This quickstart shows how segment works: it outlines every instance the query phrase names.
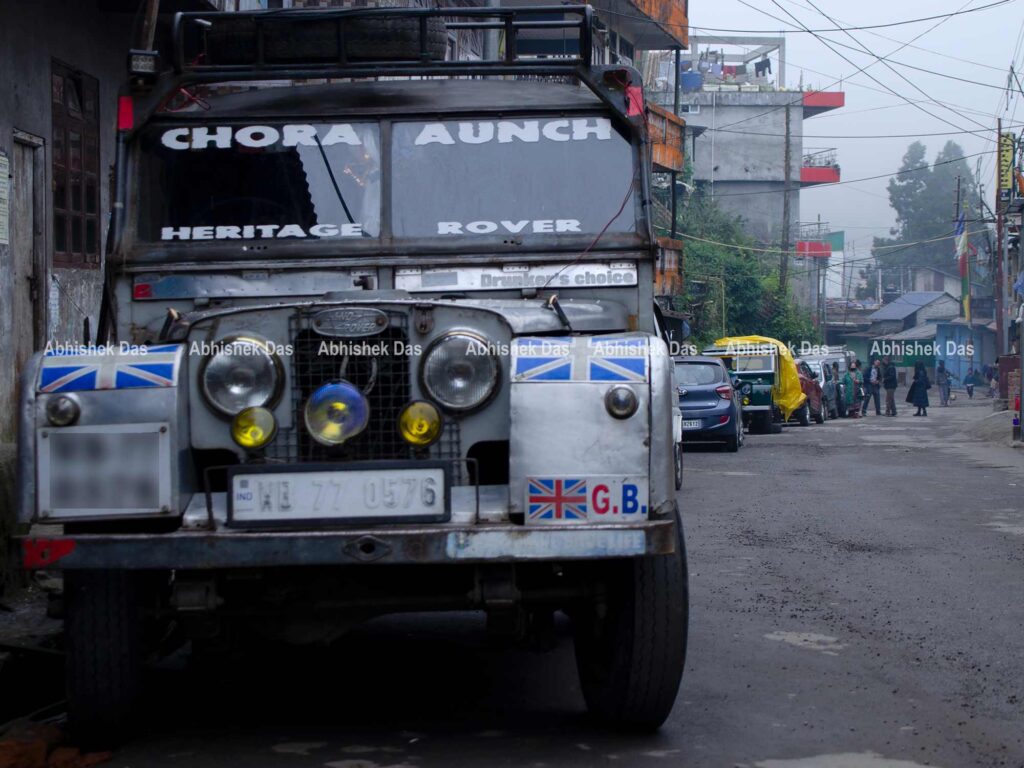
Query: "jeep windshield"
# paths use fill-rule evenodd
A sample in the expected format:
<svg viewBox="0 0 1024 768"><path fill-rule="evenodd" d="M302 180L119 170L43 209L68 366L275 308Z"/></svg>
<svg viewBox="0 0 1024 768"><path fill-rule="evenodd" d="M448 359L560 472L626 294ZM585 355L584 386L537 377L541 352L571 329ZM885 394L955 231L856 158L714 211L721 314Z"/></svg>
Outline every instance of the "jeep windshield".
<svg viewBox="0 0 1024 768"><path fill-rule="evenodd" d="M141 139L139 237L142 241L346 239L379 238L499 238L507 241L558 235L590 235L636 231L633 148L605 117L586 117L443 121L396 121L385 126L377 123L297 123L155 125L145 131ZM390 217L383 213L390 201ZM381 169L391 167L386 179ZM390 144L381 142L390 133Z"/></svg>

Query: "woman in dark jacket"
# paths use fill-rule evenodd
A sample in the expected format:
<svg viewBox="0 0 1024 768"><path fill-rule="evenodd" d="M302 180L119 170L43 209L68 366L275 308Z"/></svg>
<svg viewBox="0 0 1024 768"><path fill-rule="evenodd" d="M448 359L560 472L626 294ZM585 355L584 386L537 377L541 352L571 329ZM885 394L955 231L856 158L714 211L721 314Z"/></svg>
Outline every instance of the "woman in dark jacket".
<svg viewBox="0 0 1024 768"><path fill-rule="evenodd" d="M917 408L917 412L912 415L916 416L927 416L927 408L929 404L927 392L931 385L926 372L923 361L916 361L915 366L914 373L911 386L907 395L906 401L913 404Z"/></svg>

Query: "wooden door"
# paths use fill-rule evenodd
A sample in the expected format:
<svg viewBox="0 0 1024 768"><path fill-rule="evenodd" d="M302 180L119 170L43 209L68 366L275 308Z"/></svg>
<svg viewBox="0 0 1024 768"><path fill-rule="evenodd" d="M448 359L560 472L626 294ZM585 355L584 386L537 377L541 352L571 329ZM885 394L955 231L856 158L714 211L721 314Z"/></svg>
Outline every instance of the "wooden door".
<svg viewBox="0 0 1024 768"><path fill-rule="evenodd" d="M0 402L0 442L15 442L16 436L20 377L26 363L36 349L43 346L46 320L44 239L45 221L43 185L44 171L42 139L16 131L10 163L10 253L11 261L10 284L10 337L2 341L10 352L12 365L5 366L8 378L0 389L0 400L9 399L7 403Z"/></svg>

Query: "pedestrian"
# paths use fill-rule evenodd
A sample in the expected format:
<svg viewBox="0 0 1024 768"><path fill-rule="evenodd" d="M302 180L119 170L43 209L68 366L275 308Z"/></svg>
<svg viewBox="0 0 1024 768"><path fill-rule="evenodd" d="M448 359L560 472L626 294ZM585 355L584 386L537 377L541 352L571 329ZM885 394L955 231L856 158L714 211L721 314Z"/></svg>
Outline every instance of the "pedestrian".
<svg viewBox="0 0 1024 768"><path fill-rule="evenodd" d="M862 374L863 379L861 404L860 405L860 415L866 417L868 414L868 410L871 397L870 374L872 370L870 360L869 363L863 367Z"/></svg>
<svg viewBox="0 0 1024 768"><path fill-rule="evenodd" d="M844 377L845 399L847 407L847 413L850 418L859 418L861 404L864 398L863 389L863 377L859 369L859 361L856 360L851 363L847 372Z"/></svg>
<svg viewBox="0 0 1024 768"><path fill-rule="evenodd" d="M913 379L905 401L914 405L917 409L913 416L927 416L927 409L929 402L927 392L931 385L927 375L923 361L918 360L915 364Z"/></svg>
<svg viewBox="0 0 1024 768"><path fill-rule="evenodd" d="M946 368L944 361L939 361L936 373L936 384L939 390L940 402L940 407L945 407L949 406L951 383L952 376Z"/></svg>
<svg viewBox="0 0 1024 768"><path fill-rule="evenodd" d="M973 399L974 388L978 382L977 379L977 375L974 371L973 367L969 367L964 378L963 382L968 398Z"/></svg>
<svg viewBox="0 0 1024 768"><path fill-rule="evenodd" d="M882 376L882 384L885 390L886 416L890 416L894 417L897 415L895 399L895 391L897 387L897 373L896 368L889 356L883 357Z"/></svg>
<svg viewBox="0 0 1024 768"><path fill-rule="evenodd" d="M863 409L864 415L867 415L867 410L871 399L874 399L875 415L882 415L880 403L880 393L882 376L881 363L880 358L875 358L864 374L866 395Z"/></svg>
<svg viewBox="0 0 1024 768"><path fill-rule="evenodd" d="M846 416L846 405L844 381L840 377L838 363L833 361L832 366L833 379L836 384L836 406L837 414L841 417Z"/></svg>

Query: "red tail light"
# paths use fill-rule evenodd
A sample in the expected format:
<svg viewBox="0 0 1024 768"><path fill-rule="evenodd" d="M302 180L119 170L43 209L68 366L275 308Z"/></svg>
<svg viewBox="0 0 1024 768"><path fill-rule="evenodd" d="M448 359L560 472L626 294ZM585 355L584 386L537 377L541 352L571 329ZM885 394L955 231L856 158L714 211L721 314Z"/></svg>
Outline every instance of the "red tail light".
<svg viewBox="0 0 1024 768"><path fill-rule="evenodd" d="M723 399L728 400L732 399L733 390L732 386L728 385L723 385L716 388L716 393Z"/></svg>
<svg viewBox="0 0 1024 768"><path fill-rule="evenodd" d="M119 131L131 131L134 125L134 109L131 97L127 96L120 96L118 100L117 123L117 127Z"/></svg>

